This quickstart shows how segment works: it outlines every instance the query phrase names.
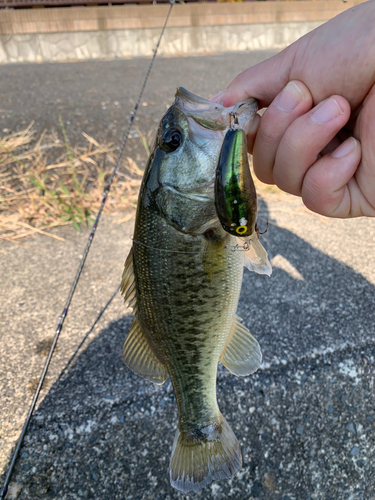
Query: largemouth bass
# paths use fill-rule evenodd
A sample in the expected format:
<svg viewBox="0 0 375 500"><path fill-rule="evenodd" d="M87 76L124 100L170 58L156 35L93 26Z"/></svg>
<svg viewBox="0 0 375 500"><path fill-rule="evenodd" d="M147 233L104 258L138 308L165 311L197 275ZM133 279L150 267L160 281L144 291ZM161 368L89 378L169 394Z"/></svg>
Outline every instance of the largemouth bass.
<svg viewBox="0 0 375 500"><path fill-rule="evenodd" d="M126 261L122 281L122 292L135 317L123 348L123 360L132 371L153 383L162 384L170 377L176 398L179 418L170 464L170 479L172 486L186 493L197 491L214 480L231 477L241 468L241 454L238 442L229 424L219 410L216 398L216 380L218 360L233 374L240 376L251 374L258 369L262 358L259 344L241 322L236 313L243 275L244 253L236 250L236 239L224 230L219 221L215 208L214 191L216 169L224 137L230 126L231 109L205 100L179 87L173 104L161 120L154 146L146 167L139 197L132 248ZM238 107L237 119L240 127L246 132L257 110L257 101L250 99Z"/></svg>

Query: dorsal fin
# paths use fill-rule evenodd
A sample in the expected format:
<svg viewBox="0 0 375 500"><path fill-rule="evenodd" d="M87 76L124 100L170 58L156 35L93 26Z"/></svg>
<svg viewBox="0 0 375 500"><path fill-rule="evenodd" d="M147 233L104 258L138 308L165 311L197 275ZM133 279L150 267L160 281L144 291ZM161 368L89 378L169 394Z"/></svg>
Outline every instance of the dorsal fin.
<svg viewBox="0 0 375 500"><path fill-rule="evenodd" d="M220 357L221 362L233 375L242 376L249 375L255 372L259 367L262 361L262 356L259 344L246 327L241 324L242 319L235 315L233 321L226 345Z"/></svg>
<svg viewBox="0 0 375 500"><path fill-rule="evenodd" d="M159 385L163 384L167 378L168 374L166 368L158 359L154 353L147 339L139 322L138 315L137 306L136 287L133 264L133 250L131 249L125 263L124 271L122 276L121 291L128 306L133 308L133 313L135 316L128 335L125 341L123 348L122 358L127 367L135 373L145 379Z"/></svg>

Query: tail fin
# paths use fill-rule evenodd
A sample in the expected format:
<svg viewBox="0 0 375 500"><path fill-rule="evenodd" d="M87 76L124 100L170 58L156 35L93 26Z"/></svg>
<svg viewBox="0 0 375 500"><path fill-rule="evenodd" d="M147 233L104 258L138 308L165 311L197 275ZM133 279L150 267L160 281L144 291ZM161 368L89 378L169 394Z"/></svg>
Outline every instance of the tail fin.
<svg viewBox="0 0 375 500"><path fill-rule="evenodd" d="M242 461L239 444L230 426L224 417L220 413L220 422L191 433L184 433L177 430L174 442L170 464L170 480L173 487L185 493L196 492L213 481L231 477L240 469Z"/></svg>

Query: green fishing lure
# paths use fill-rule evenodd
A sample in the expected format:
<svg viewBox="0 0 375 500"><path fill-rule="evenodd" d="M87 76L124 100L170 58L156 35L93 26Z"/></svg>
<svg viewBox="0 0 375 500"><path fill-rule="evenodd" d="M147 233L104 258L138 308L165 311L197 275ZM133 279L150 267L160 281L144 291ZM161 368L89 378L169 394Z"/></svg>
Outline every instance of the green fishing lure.
<svg viewBox="0 0 375 500"><path fill-rule="evenodd" d="M245 131L241 129L229 129L225 136L222 147L216 172L215 187L215 205L217 214L221 224L225 231L237 237L247 237L252 235L256 231L257 199L255 187L250 171L247 152L247 144Z"/></svg>

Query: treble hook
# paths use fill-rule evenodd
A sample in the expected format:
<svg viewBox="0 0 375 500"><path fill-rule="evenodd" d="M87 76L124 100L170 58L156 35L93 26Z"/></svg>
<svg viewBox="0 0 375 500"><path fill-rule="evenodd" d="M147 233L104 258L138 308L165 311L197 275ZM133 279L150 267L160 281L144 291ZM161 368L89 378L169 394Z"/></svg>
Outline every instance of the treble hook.
<svg viewBox="0 0 375 500"><path fill-rule="evenodd" d="M259 231L257 224L255 226L255 230L258 236L261 235L265 234L268 231L269 223L267 218L266 225L266 229L262 232Z"/></svg>
<svg viewBox="0 0 375 500"><path fill-rule="evenodd" d="M230 129L232 130L236 127L234 126L239 126L239 123L237 114L234 110L229 113L230 121Z"/></svg>

